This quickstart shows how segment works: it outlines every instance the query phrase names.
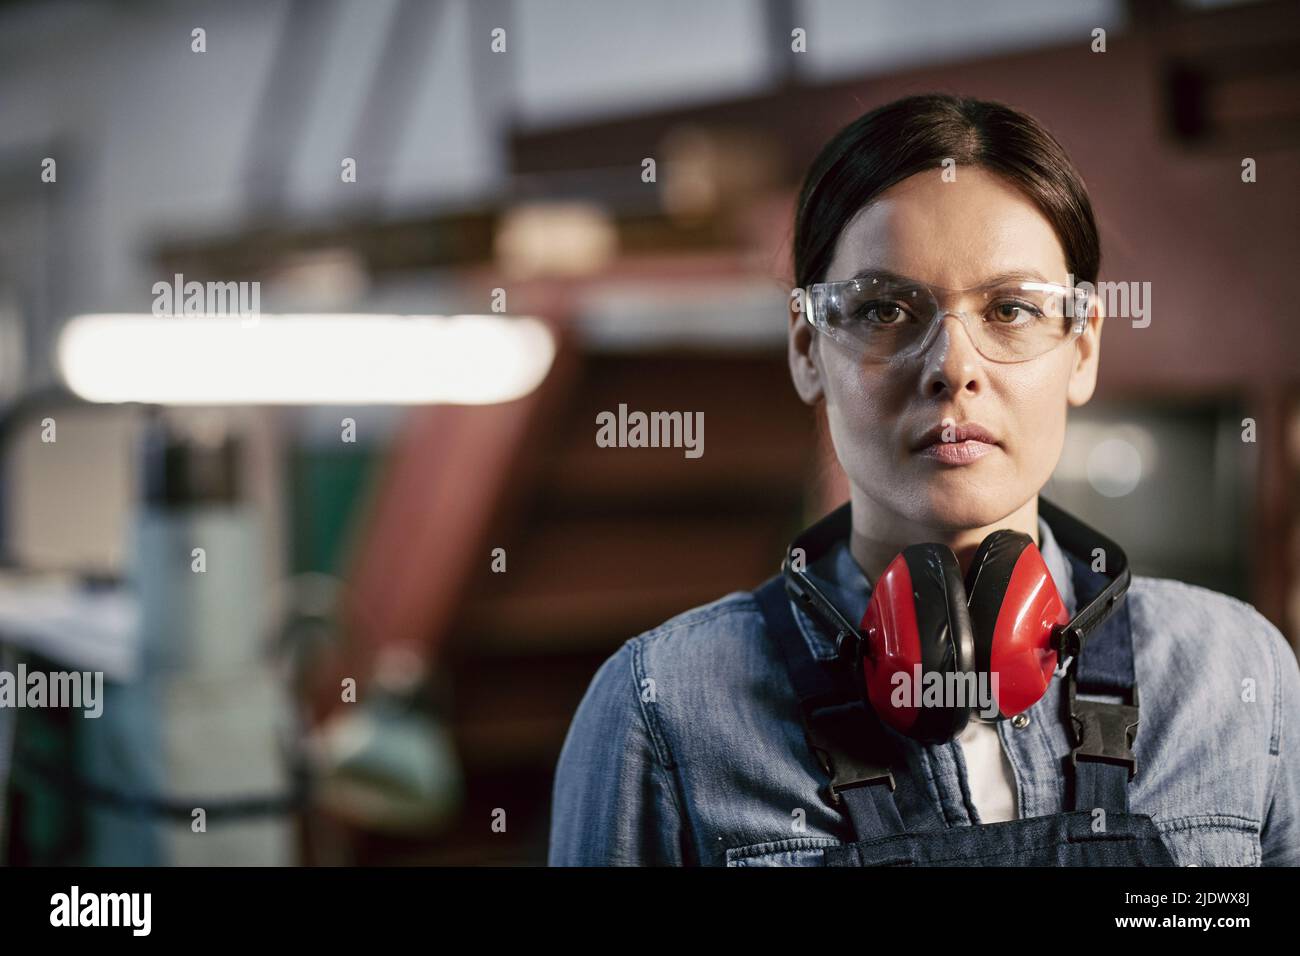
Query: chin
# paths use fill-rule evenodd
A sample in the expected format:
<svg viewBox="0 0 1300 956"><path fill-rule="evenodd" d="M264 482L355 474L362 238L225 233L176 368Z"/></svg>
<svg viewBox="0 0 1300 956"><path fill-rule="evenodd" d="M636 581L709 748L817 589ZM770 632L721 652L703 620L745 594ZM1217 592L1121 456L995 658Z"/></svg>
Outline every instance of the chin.
<svg viewBox="0 0 1300 956"><path fill-rule="evenodd" d="M1017 507L1015 496L1007 493L992 495L988 494L988 485L971 487L932 486L914 502L913 513L908 515L916 522L942 530L956 531L987 526L1001 521Z"/></svg>

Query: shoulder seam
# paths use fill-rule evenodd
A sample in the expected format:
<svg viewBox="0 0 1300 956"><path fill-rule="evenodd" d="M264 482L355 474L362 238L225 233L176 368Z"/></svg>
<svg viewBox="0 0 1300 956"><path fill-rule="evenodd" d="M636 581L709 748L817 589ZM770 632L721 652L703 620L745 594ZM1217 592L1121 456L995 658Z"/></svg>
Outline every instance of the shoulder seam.
<svg viewBox="0 0 1300 956"><path fill-rule="evenodd" d="M1267 639L1272 669L1274 696L1273 719L1273 729L1270 737L1269 756L1277 756L1280 751L1280 741L1284 716L1282 705L1282 670L1278 657L1277 642L1271 639Z"/></svg>
<svg viewBox="0 0 1300 956"><path fill-rule="evenodd" d="M633 639L625 645L631 647L633 687L638 712L655 754L655 772L665 776L664 785L670 795L679 828L687 831L689 827L682 798L678 791L677 776L672 770L677 764L668 745L667 738L658 722L658 715L647 711L641 690L646 679L642 660L643 642L638 639ZM680 842L680 852L685 853L688 842L684 840Z"/></svg>
<svg viewBox="0 0 1300 956"><path fill-rule="evenodd" d="M647 709L643 694L646 680L654 680L646 676L643 661L643 641L638 637L627 642L631 656L633 691L642 722L660 763L667 768L675 766L675 761L659 725L657 715L653 715ZM657 695L657 687L651 683L652 695Z"/></svg>

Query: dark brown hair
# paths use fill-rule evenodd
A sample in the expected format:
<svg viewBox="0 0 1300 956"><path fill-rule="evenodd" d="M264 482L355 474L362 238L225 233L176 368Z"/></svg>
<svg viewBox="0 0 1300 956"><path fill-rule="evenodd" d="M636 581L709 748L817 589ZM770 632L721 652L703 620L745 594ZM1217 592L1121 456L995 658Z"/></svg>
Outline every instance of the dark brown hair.
<svg viewBox="0 0 1300 956"><path fill-rule="evenodd" d="M1100 265L1100 246L1092 208L1083 181L1060 143L1035 119L1004 104L941 94L923 94L895 100L864 114L840 130L821 150L808 170L798 198L793 246L796 287L823 281L843 229L861 209L885 190L916 173L940 169L945 158L954 160L958 166L977 166L1001 175L1021 190L1041 211L1055 230L1074 281L1096 283Z"/></svg>

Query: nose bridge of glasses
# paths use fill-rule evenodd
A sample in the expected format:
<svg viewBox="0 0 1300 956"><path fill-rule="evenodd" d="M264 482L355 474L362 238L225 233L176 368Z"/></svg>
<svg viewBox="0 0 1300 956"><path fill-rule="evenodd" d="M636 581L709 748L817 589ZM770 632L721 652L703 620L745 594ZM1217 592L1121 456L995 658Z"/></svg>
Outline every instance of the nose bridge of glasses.
<svg viewBox="0 0 1300 956"><path fill-rule="evenodd" d="M948 315L955 315L965 320L975 310L982 309L988 298L988 290L982 287L963 289L947 289L931 286L927 289L928 295L936 314L931 318L940 319Z"/></svg>
<svg viewBox="0 0 1300 956"><path fill-rule="evenodd" d="M939 303L936 297L934 310L926 326L925 332L910 350L910 354L920 354L930 349L945 324L945 319L951 316L957 319L957 323L962 327L971 347L982 354L979 339L981 325L978 321L973 327L971 323L972 314L970 309L954 309ZM953 337L951 333L947 336L950 343Z"/></svg>

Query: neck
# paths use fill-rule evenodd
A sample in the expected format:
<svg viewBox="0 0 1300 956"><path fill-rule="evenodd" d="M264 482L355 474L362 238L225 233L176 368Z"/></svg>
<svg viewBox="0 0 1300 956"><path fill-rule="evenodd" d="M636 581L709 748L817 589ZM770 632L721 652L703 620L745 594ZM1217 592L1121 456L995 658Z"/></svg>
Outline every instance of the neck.
<svg viewBox="0 0 1300 956"><path fill-rule="evenodd" d="M914 522L882 507L855 487L851 489L852 530L850 536L850 552L872 585L898 554L907 546L920 543L936 543L946 545L955 553L964 576L983 539L996 530L1007 529L1023 532L1039 544L1037 494L1019 508L995 523L976 527L940 527Z"/></svg>

